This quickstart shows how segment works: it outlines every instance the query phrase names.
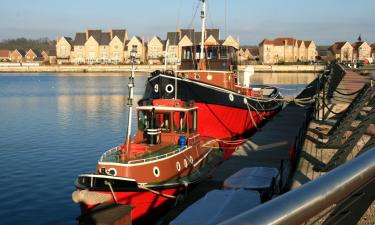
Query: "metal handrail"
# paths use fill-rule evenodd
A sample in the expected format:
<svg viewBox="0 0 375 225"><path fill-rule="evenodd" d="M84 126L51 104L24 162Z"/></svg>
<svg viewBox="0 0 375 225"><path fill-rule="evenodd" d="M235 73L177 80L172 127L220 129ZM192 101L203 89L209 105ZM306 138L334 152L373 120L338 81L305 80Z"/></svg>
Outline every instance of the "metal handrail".
<svg viewBox="0 0 375 225"><path fill-rule="evenodd" d="M358 157L322 176L296 189L286 193L274 199L255 208L250 209L221 223L222 225L233 224L239 225L244 224L258 225L263 224L300 224L306 221L312 217L318 214L328 207L339 202L348 196L353 192L371 180L375 178L375 147L373 147Z"/></svg>

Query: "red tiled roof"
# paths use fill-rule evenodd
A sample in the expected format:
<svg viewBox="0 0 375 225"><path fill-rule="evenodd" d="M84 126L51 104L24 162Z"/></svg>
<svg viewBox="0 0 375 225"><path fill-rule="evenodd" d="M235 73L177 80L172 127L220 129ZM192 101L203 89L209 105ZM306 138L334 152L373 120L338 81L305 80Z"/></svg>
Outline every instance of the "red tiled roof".
<svg viewBox="0 0 375 225"><path fill-rule="evenodd" d="M311 45L312 41L310 40L306 41L304 41L305 43L305 47L307 48Z"/></svg>
<svg viewBox="0 0 375 225"><path fill-rule="evenodd" d="M348 42L335 42L334 44L329 47L329 51L330 49L333 53L338 54L343 46Z"/></svg>
<svg viewBox="0 0 375 225"><path fill-rule="evenodd" d="M0 50L0 57L3 58L8 58L9 57L11 52L9 50L1 49Z"/></svg>

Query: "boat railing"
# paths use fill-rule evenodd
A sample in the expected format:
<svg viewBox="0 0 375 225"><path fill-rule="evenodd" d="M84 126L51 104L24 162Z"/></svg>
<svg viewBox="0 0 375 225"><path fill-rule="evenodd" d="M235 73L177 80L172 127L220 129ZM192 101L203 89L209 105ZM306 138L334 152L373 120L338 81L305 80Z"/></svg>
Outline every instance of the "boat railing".
<svg viewBox="0 0 375 225"><path fill-rule="evenodd" d="M184 150L190 149L192 147L183 146L185 147L179 147L175 150L161 155L144 158L132 160L130 160L125 163L130 164L142 163L160 159L168 157L178 153ZM121 147L117 146L108 150L100 157L99 162L116 162L119 160L120 156L120 155L116 153L119 153L121 149L119 148ZM112 157L112 161L111 159Z"/></svg>
<svg viewBox="0 0 375 225"><path fill-rule="evenodd" d="M178 148L175 150L171 152L166 153L161 155L150 157L142 159L131 160L127 162L129 164L142 163L146 162L160 159L165 158L166 158L173 155L178 153L184 150L190 149L191 147L192 146L188 147L185 146L181 148Z"/></svg>

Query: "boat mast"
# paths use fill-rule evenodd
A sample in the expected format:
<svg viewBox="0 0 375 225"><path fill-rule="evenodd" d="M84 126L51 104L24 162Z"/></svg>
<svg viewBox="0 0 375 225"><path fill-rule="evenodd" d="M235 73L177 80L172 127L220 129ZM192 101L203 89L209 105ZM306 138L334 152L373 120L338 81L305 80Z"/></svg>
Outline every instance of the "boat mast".
<svg viewBox="0 0 375 225"><path fill-rule="evenodd" d="M128 98L128 102L127 104L129 108L128 117L128 122L127 133L125 142L126 146L126 151L124 151L122 150L121 154L121 158L124 162L128 156L130 148L131 136L131 127L133 106L133 102L134 82L135 64L135 60L136 52L137 52L135 47L133 47L130 53L130 57L132 66L131 69L131 76L129 77L128 88L129 94Z"/></svg>
<svg viewBox="0 0 375 225"><path fill-rule="evenodd" d="M206 23L206 0L201 0L202 2L201 19L202 19L201 34L202 32L201 39L201 44L200 59L203 60L204 58L204 43L205 39Z"/></svg>

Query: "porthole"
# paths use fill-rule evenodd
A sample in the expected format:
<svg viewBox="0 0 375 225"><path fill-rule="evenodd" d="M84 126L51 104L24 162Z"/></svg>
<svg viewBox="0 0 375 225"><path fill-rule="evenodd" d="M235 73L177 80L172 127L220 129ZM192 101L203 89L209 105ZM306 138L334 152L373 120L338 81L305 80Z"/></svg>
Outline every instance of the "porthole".
<svg viewBox="0 0 375 225"><path fill-rule="evenodd" d="M188 167L188 163L186 159L184 159L184 165L186 169Z"/></svg>
<svg viewBox="0 0 375 225"><path fill-rule="evenodd" d="M229 94L229 100L233 102L234 101L234 97L233 94Z"/></svg>
<svg viewBox="0 0 375 225"><path fill-rule="evenodd" d="M181 166L179 162L176 162L176 167L177 171L180 171L181 170Z"/></svg>
<svg viewBox="0 0 375 225"><path fill-rule="evenodd" d="M153 169L153 173L155 177L159 177L160 175L160 170L156 165Z"/></svg>
<svg viewBox="0 0 375 225"><path fill-rule="evenodd" d="M158 84L155 84L154 86L154 90L156 93L160 90L157 89L159 89Z"/></svg>
<svg viewBox="0 0 375 225"><path fill-rule="evenodd" d="M117 174L117 170L114 168L109 168L108 170L108 174L112 176L116 176Z"/></svg>
<svg viewBox="0 0 375 225"><path fill-rule="evenodd" d="M193 164L194 161L192 156L190 156L189 159L191 164Z"/></svg>
<svg viewBox="0 0 375 225"><path fill-rule="evenodd" d="M212 80L213 76L210 74L208 74L206 78L208 79L206 80L210 80L208 81Z"/></svg>
<svg viewBox="0 0 375 225"><path fill-rule="evenodd" d="M167 93L172 93L174 90L174 88L172 84L167 84L169 85L166 85L165 89Z"/></svg>
<svg viewBox="0 0 375 225"><path fill-rule="evenodd" d="M194 78L197 80L200 80L200 75L199 74L195 74Z"/></svg>

